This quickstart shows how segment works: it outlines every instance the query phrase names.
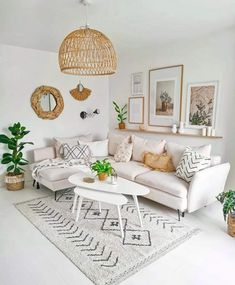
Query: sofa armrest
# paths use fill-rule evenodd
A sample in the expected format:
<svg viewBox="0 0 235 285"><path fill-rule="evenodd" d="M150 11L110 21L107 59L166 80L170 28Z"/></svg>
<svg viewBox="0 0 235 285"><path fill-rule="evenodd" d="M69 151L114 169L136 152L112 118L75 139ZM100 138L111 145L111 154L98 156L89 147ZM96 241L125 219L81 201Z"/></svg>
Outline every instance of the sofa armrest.
<svg viewBox="0 0 235 285"><path fill-rule="evenodd" d="M40 148L33 150L34 163L35 162L39 162L46 159L52 159L56 157L55 150L55 148L53 147L43 147L45 148Z"/></svg>
<svg viewBox="0 0 235 285"><path fill-rule="evenodd" d="M223 163L225 164L220 164L203 170L196 173L193 178L190 184L188 194L188 212L190 213L215 201L218 194L223 191L230 168L230 163Z"/></svg>

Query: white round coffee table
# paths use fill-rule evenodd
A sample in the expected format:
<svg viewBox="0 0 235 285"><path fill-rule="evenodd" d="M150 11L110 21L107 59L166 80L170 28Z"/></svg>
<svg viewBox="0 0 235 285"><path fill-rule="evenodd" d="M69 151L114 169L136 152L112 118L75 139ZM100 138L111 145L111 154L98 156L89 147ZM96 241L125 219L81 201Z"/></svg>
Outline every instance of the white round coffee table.
<svg viewBox="0 0 235 285"><path fill-rule="evenodd" d="M120 177L118 177L117 182L117 184L111 184L111 183L110 179L109 179L105 181L99 181L96 177L94 183L87 183L83 181L83 178L88 176L92 176L92 173L80 171L79 172L69 177L69 182L77 186L78 188L83 189L91 190L108 193L111 194L116 194L131 195L133 198L136 208L141 228L142 226L142 219L139 207L138 200L137 196L141 196L145 195L149 193L149 189L147 187Z"/></svg>
<svg viewBox="0 0 235 285"><path fill-rule="evenodd" d="M88 198L86 199L94 200L99 202L99 210L101 213L101 209L100 202L108 203L117 206L117 208L119 223L121 235L122 237L124 236L123 231L122 221L121 217L120 206L126 204L128 200L127 199L124 195L111 193L101 191L86 189L77 187L73 190L75 195L73 204L72 213L76 212L75 211L76 206L78 197L79 196L78 206L77 210L76 221L77 222L79 218L81 207L83 200L83 198Z"/></svg>

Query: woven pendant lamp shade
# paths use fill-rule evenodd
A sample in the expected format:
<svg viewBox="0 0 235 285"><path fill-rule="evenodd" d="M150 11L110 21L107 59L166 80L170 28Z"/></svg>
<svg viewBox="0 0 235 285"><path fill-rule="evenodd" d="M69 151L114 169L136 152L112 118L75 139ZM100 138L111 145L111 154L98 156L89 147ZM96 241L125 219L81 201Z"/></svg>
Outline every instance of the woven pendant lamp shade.
<svg viewBox="0 0 235 285"><path fill-rule="evenodd" d="M112 74L116 72L117 62L116 55L115 51L111 42L105 35L98 31L87 27L85 28L81 28L72 32L68 35L66 37L62 43L59 50L59 63L61 71L65 73L76 75L86 75L90 76L97 75L107 75Z"/></svg>

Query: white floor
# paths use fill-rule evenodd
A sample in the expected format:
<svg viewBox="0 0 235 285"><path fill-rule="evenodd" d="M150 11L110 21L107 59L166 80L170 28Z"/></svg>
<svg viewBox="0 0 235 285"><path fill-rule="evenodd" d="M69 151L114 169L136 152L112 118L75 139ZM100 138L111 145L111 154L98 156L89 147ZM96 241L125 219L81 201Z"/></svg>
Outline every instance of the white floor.
<svg viewBox="0 0 235 285"><path fill-rule="evenodd" d="M32 187L16 192L10 192L0 187L0 285L89 285L94 284L52 244L14 207L13 203L24 201L39 197L51 192L47 190L32 190ZM223 220L221 206L217 203L214 204L195 213L186 215L184 219L195 223L202 229L201 233L186 242L158 260L140 271L122 283L122 285L146 285L170 285L174 284L185 285L201 285L234 284L235 252L235 238L232 238L226 234L226 225ZM175 211L167 209L169 215L176 215ZM158 204L154 204L158 207L163 207Z"/></svg>

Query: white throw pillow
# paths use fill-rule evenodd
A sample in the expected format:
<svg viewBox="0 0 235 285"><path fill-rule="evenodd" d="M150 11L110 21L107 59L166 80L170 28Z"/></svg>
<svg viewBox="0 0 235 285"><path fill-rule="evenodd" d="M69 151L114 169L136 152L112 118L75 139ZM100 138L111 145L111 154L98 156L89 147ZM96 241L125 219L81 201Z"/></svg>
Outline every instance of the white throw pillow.
<svg viewBox="0 0 235 285"><path fill-rule="evenodd" d="M187 182L191 182L192 179L195 173L210 166L210 158L205 156L201 154L189 147L187 147L183 154L181 159L176 169L176 171L175 175L180 178L186 181Z"/></svg>
<svg viewBox="0 0 235 285"><path fill-rule="evenodd" d="M83 145L87 145L89 148L91 152L92 157L104 157L108 156L108 139L106 139L106 140L90 142L79 141L80 144Z"/></svg>
<svg viewBox="0 0 235 285"><path fill-rule="evenodd" d="M177 168L178 165L185 150L186 150L187 146L174 143L167 143L166 146L167 153L170 157L171 156L174 167ZM202 145L204 146L194 147L190 147L195 151L196 151L200 154L207 157L210 157L211 153L211 145Z"/></svg>
<svg viewBox="0 0 235 285"><path fill-rule="evenodd" d="M145 152L152 152L159 155L163 153L164 151L165 146L166 142L165 140L157 141L144 139L134 135L132 135L131 138L133 145L133 154L132 159L136 161L143 161L143 157Z"/></svg>
<svg viewBox="0 0 235 285"><path fill-rule="evenodd" d="M117 162L129 162L131 158L132 154L133 147L133 143L127 143L123 142L117 146L117 150L115 154L114 155L114 160Z"/></svg>
<svg viewBox="0 0 235 285"><path fill-rule="evenodd" d="M108 151L110 155L114 155L115 154L117 150L117 146L121 144L123 142L128 143L130 140L130 136L121 135L112 133L111 132L108 136L109 141L108 146Z"/></svg>
<svg viewBox="0 0 235 285"><path fill-rule="evenodd" d="M73 145L77 145L79 140L81 140L85 142L91 142L92 140L92 135L90 134L86 134L88 135L84 135L72 137L60 137L62 138L56 137L54 138L56 154L56 157L63 157L63 150L62 145L64 144Z"/></svg>

